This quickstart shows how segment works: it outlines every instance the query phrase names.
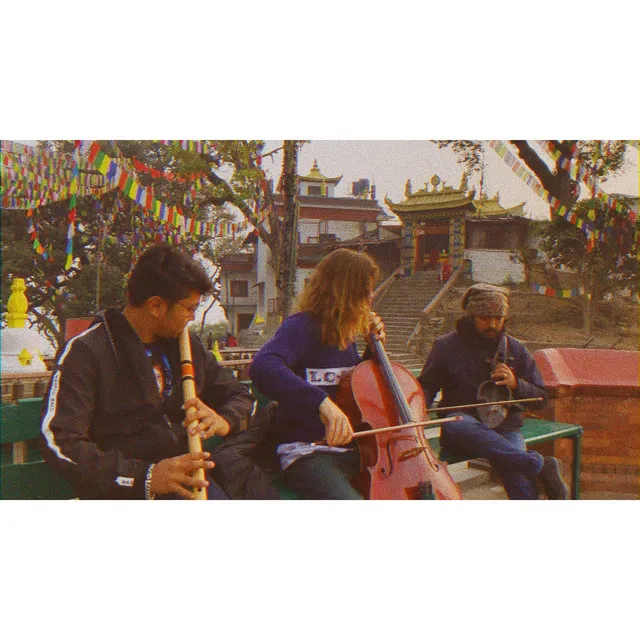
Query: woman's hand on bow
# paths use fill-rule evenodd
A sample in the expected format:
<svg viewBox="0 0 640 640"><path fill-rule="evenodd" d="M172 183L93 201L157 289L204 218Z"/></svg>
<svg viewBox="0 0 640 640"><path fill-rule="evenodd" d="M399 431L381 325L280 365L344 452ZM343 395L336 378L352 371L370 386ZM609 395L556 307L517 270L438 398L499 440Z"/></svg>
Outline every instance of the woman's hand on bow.
<svg viewBox="0 0 640 640"><path fill-rule="evenodd" d="M320 418L325 426L325 438L329 446L339 446L347 444L353 439L353 431L349 419L339 407L328 397L322 401L319 407Z"/></svg>

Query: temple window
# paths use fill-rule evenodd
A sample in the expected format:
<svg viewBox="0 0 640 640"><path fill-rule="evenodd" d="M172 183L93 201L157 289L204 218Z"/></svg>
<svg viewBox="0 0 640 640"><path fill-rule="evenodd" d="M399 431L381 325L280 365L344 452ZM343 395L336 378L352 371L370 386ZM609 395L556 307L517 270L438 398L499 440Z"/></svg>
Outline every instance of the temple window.
<svg viewBox="0 0 640 640"><path fill-rule="evenodd" d="M230 295L233 297L248 297L248 280L232 280L230 284Z"/></svg>

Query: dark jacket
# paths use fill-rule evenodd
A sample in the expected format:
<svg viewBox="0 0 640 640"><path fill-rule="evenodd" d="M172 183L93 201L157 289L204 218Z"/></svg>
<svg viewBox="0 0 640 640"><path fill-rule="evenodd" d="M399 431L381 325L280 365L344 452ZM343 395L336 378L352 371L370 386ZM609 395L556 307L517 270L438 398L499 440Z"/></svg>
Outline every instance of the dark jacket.
<svg viewBox="0 0 640 640"><path fill-rule="evenodd" d="M424 391L427 406L431 405L438 391L442 389L442 399L438 406L442 407L476 403L478 387L490 378L492 367L490 360L494 357L497 346L497 340L486 339L479 335L475 329L472 318L464 317L457 322L456 330L436 340L418 379ZM544 397L544 402L521 405L531 409L541 409L546 403L546 392L543 381L533 357L522 343L508 335L508 355L511 359L507 363L517 376L517 386L513 393L514 400L535 397ZM512 406L500 428L510 430L516 430L522 426L522 409L516 406ZM477 412L469 408L465 412L478 417ZM447 414L443 412L441 417Z"/></svg>
<svg viewBox="0 0 640 640"><path fill-rule="evenodd" d="M212 454L211 458L216 464L213 475L215 479L223 488L231 499L280 499L280 493L277 487L277 478L281 475L279 460L275 453L275 449L282 436L282 428L275 419L278 404L272 401L263 409L257 412L248 429L232 437L225 438L223 442L211 450Z"/></svg>
<svg viewBox="0 0 640 640"><path fill-rule="evenodd" d="M188 452L187 433L181 423L184 418L178 339L166 340L164 345L171 364L174 387L170 397L164 401L159 394L151 363L138 336L120 311L110 310L97 316L93 325L67 344L58 361L47 392L42 423L43 454L50 466L73 484L80 498L144 498L144 482L150 464ZM199 398L228 421L233 432L251 412L254 400L246 387L240 383L209 354L196 336L191 335L192 354L196 378L196 392Z"/></svg>

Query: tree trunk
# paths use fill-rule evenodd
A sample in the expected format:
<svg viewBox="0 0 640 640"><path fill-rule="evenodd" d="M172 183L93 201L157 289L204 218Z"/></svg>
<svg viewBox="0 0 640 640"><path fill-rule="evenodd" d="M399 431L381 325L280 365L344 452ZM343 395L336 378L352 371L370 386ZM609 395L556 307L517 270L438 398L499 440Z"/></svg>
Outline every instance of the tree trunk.
<svg viewBox="0 0 640 640"><path fill-rule="evenodd" d="M285 140L284 145L282 176L282 186L284 202L284 210L282 246L281 273L279 292L282 302L282 307L283 318L290 314L295 296L295 282L297 267L298 226L298 194L297 173L298 141Z"/></svg>
<svg viewBox="0 0 640 640"><path fill-rule="evenodd" d="M584 290L583 299L583 329L586 337L590 339L592 334L593 322L593 311L594 289L594 280L590 269L587 269L585 275L583 283Z"/></svg>
<svg viewBox="0 0 640 640"><path fill-rule="evenodd" d="M583 310L583 329L586 337L591 339L592 325L592 297L590 291L589 293L585 292Z"/></svg>
<svg viewBox="0 0 640 640"><path fill-rule="evenodd" d="M560 166L559 160L556 164L555 173L551 171L535 150L524 140L509 140L517 148L519 156L535 174L544 188L564 205L571 209L578 196L572 192L572 181L568 171ZM571 141L554 141L556 148L566 157L572 157Z"/></svg>

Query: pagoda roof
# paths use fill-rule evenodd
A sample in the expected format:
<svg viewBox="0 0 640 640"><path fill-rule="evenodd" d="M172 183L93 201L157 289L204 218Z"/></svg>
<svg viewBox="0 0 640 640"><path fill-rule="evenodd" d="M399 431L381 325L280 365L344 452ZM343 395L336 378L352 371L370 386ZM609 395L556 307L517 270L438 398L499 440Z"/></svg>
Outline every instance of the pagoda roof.
<svg viewBox="0 0 640 640"><path fill-rule="evenodd" d="M415 192L411 192L411 187L408 180L405 190L405 197L401 202L395 203L385 196L385 204L396 214L415 212L435 212L444 210L463 209L468 209L475 196L475 190L467 191L466 179L464 175L458 190L449 186L436 175L429 180L433 188L429 189L429 183L425 183L424 188Z"/></svg>
<svg viewBox="0 0 640 640"><path fill-rule="evenodd" d="M343 175L336 177L329 177L325 176L320 172L317 160L314 160L314 163L309 174L305 176L298 175L299 180L307 182L328 183L336 185L341 181Z"/></svg>
<svg viewBox="0 0 640 640"><path fill-rule="evenodd" d="M525 216L523 209L525 202L519 204L509 208L502 207L499 202L499 194L496 194L492 199L485 196L471 202L475 210L474 217L487 218L498 216Z"/></svg>

